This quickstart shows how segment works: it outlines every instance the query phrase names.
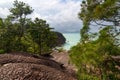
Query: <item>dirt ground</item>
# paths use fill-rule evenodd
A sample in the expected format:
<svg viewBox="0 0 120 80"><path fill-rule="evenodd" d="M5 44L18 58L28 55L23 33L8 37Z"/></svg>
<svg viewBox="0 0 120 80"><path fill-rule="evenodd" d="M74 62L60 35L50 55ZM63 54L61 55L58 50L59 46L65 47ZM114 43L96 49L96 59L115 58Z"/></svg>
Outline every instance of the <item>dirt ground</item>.
<svg viewBox="0 0 120 80"><path fill-rule="evenodd" d="M69 56L69 52L67 51L60 52L54 51L52 54L53 57L50 59L52 59L63 64L63 66L65 66L67 68L76 72L77 70L74 65L70 63Z"/></svg>

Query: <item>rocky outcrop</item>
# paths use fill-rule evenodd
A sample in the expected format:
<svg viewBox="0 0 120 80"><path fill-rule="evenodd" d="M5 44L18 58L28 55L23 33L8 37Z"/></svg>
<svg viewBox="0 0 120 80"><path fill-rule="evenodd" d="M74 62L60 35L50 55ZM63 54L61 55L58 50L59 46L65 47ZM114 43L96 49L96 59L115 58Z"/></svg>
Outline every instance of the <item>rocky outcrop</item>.
<svg viewBox="0 0 120 80"><path fill-rule="evenodd" d="M66 71L65 67L63 67L61 63L56 62L53 60L40 56L33 55L25 53L24 54L22 53L11 53L7 54L0 54L0 80L76 80L70 73Z"/></svg>
<svg viewBox="0 0 120 80"><path fill-rule="evenodd" d="M56 41L56 45L54 46L59 46L63 45L66 41L66 40L62 33L58 32L55 32L55 33L57 37Z"/></svg>

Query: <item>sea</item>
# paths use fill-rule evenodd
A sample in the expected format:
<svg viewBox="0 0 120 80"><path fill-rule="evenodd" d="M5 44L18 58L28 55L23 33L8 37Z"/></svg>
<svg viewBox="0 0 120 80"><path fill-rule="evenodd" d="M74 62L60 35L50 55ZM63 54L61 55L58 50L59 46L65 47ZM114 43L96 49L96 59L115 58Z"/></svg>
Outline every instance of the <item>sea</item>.
<svg viewBox="0 0 120 80"><path fill-rule="evenodd" d="M80 40L80 33L62 33L65 38L66 38L66 43L61 47L65 50L70 50L71 47L77 45L77 44Z"/></svg>

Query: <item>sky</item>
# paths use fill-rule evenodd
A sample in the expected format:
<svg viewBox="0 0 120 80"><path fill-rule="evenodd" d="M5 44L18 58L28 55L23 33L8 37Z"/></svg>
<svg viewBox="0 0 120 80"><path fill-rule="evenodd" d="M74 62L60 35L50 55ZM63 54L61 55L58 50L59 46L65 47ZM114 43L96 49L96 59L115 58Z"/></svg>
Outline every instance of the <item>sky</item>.
<svg viewBox="0 0 120 80"><path fill-rule="evenodd" d="M81 27L82 27L82 21L78 18L78 14L80 11L80 4L82 0L17 0L19 1L23 1L25 3L29 4L34 10L34 12L30 15L28 16L31 17L33 19L35 19L37 17L41 19L42 19L46 20L49 25L50 23L50 27L56 28L55 29L56 31L63 32L79 32ZM14 0L0 0L0 17L4 18L8 15L10 14L9 9L14 6L13 5Z"/></svg>

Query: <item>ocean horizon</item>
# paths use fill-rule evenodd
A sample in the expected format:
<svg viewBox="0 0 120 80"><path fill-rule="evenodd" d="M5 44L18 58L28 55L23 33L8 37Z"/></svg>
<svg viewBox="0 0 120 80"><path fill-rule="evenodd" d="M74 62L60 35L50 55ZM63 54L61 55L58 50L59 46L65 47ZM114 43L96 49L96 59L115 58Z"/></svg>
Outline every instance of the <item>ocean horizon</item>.
<svg viewBox="0 0 120 80"><path fill-rule="evenodd" d="M61 47L66 50L70 50L70 48L76 45L77 45L78 42L80 42L80 33L62 33L65 38L66 38L66 43Z"/></svg>

